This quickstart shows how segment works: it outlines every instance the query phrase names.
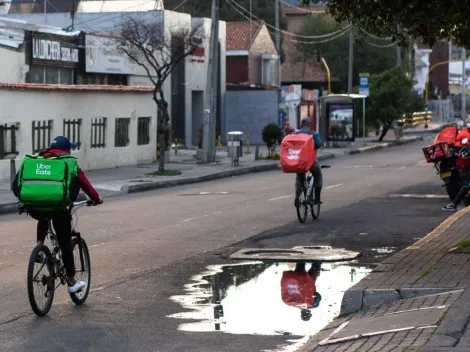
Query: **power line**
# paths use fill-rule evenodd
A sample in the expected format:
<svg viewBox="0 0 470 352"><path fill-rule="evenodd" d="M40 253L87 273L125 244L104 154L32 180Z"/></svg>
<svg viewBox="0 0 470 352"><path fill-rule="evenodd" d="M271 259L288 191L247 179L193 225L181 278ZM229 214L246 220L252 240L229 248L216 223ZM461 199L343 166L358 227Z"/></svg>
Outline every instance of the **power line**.
<svg viewBox="0 0 470 352"><path fill-rule="evenodd" d="M394 38L390 37L384 37L382 38L374 35L361 28L359 28L361 31L362 32L374 39L379 40L391 40Z"/></svg>
<svg viewBox="0 0 470 352"><path fill-rule="evenodd" d="M387 48L392 47L397 45L397 42L395 42L388 44L383 45L377 44L372 43L366 40L367 39L362 39L362 41L371 46L378 48Z"/></svg>
<svg viewBox="0 0 470 352"><path fill-rule="evenodd" d="M286 6L291 8L295 8L300 11L308 13L326 13L326 11L325 9L321 10L310 10L306 9L293 5L290 4L282 0L279 1Z"/></svg>
<svg viewBox="0 0 470 352"><path fill-rule="evenodd" d="M322 35L314 36L306 36L297 34L283 30L279 30L280 32L289 36L308 39L319 39L334 36L339 34L343 34L343 32L348 30L350 27L349 25L344 28L334 32ZM226 0L229 5L241 15L246 19L250 21L251 19L235 7L238 7L249 14L249 10L246 9L233 0ZM275 33L277 31L276 27L269 24L264 21L258 17L252 15L256 20L261 21L268 27L274 29Z"/></svg>

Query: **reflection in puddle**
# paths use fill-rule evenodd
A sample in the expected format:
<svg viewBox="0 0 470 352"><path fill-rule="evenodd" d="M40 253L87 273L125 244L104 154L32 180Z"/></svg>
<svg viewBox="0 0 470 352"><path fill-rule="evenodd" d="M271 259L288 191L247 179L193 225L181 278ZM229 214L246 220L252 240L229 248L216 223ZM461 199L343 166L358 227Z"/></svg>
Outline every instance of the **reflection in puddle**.
<svg viewBox="0 0 470 352"><path fill-rule="evenodd" d="M318 332L339 314L342 298L345 291L364 277L371 271L372 267L363 267L349 263L323 263L319 271L319 265L304 264L305 270L295 264L284 263L278 264L270 263L253 262L249 263L209 266L208 271L192 278L192 283L185 285L186 295L170 298L192 311L170 315L171 318L197 320L197 322L184 323L179 326L179 330L188 331L221 331L234 334L291 335L308 337Z"/></svg>
<svg viewBox="0 0 470 352"><path fill-rule="evenodd" d="M394 247L384 247L380 248L374 248L371 250L380 254L388 254L392 253L396 251L396 248Z"/></svg>

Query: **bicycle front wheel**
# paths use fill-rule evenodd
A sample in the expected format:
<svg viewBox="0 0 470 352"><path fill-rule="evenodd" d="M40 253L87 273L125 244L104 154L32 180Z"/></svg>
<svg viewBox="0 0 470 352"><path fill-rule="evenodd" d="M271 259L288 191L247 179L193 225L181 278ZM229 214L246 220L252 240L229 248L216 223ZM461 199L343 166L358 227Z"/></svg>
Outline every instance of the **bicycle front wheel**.
<svg viewBox="0 0 470 352"><path fill-rule="evenodd" d="M43 245L36 246L31 254L28 266L27 277L27 284L28 298L32 309L35 314L39 316L45 316L51 308L54 296L55 288L55 280L51 261L52 261L51 253L48 247Z"/></svg>
<svg viewBox="0 0 470 352"><path fill-rule="evenodd" d="M88 296L90 288L91 280L91 275L90 256L88 247L84 239L80 237L77 237L72 239L72 245L75 265L76 275L76 279L82 281L86 282L86 287L80 291L75 293L70 293L70 297L75 304L79 305L83 304L86 300Z"/></svg>
<svg viewBox="0 0 470 352"><path fill-rule="evenodd" d="M310 205L310 209L313 220L317 220L319 218L320 214L321 205L320 203L316 204L311 203L313 204Z"/></svg>

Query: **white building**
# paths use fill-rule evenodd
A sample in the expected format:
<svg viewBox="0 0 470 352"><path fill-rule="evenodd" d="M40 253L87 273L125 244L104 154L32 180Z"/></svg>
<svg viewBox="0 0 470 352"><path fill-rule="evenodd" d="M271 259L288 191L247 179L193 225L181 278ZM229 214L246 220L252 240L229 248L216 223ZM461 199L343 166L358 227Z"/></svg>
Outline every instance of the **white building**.
<svg viewBox="0 0 470 352"><path fill-rule="evenodd" d="M169 36L171 28L188 27L199 25L203 25L205 40L199 54L203 56L189 56L174 70L170 78L165 81L163 88L169 107L173 132L173 137L190 147L197 145L197 132L202 121L204 108L204 94L206 87L210 30L210 19L191 18L189 14L163 10L158 10L161 2L146 2L142 0L135 1L104 1L80 2L77 13L75 15L73 28L80 31L102 35L111 34L116 35L116 29L130 16L137 16L140 20L162 21ZM219 38L220 50L219 71L220 83L218 91L217 131L221 131L225 112L225 101L226 81L225 64L226 30L225 22L221 21L219 25ZM14 14L10 12L7 19L18 19L37 24L48 25L63 28L71 28L72 23L69 13L40 13ZM144 68L136 67L132 74L128 74L128 85L150 85L150 83ZM109 73L106 67L103 67L103 74ZM101 8L96 4L102 4ZM99 73L94 70L95 75Z"/></svg>
<svg viewBox="0 0 470 352"><path fill-rule="evenodd" d="M413 87L414 90L420 94L424 94L425 87L426 77L429 71L431 49L426 49L418 48L415 44L415 75L414 79L417 83Z"/></svg>

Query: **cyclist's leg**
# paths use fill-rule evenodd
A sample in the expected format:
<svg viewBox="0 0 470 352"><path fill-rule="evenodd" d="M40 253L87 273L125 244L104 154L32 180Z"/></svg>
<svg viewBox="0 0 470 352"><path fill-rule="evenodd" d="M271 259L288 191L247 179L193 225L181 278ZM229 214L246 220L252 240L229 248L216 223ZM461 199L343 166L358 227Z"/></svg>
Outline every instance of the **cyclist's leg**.
<svg viewBox="0 0 470 352"><path fill-rule="evenodd" d="M296 177L295 190L295 207L296 205L297 207L299 198L302 193L305 181L305 174L301 173L297 173Z"/></svg>
<svg viewBox="0 0 470 352"><path fill-rule="evenodd" d="M85 282L80 282L75 280L75 270L73 253L72 246L71 236L72 230L70 218L70 213L64 212L54 216L53 221L53 225L56 232L58 241L62 254L62 256L67 276L67 280L69 288L69 292L75 292L85 287Z"/></svg>
<svg viewBox="0 0 470 352"><path fill-rule="evenodd" d="M322 201L321 200L321 192L323 184L323 177L321 168L318 162L316 160L311 169L311 173L313 174L315 190L315 204Z"/></svg>
<svg viewBox="0 0 470 352"><path fill-rule="evenodd" d="M48 220L46 219L39 219L37 225L37 244L40 245L44 244L45 239L47 235L48 229Z"/></svg>

